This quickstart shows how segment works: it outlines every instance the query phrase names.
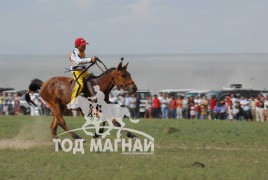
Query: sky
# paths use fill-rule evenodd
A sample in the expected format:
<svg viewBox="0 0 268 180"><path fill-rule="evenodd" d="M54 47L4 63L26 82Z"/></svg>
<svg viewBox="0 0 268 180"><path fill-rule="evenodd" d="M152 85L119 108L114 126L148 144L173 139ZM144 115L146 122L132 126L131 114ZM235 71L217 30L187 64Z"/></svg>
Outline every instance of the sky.
<svg viewBox="0 0 268 180"><path fill-rule="evenodd" d="M83 37L89 42L88 53L99 55L104 54L177 54L212 53L268 53L268 38L267 34L268 30L268 0L127 0L22 0L1 0L0 13L0 54L66 54L71 51L74 45L74 40L78 37Z"/></svg>

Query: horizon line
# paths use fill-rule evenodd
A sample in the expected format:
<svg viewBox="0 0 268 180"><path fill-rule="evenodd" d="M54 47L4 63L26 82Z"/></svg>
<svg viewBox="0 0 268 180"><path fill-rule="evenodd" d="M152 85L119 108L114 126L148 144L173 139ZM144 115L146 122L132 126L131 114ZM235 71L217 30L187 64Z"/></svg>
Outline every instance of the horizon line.
<svg viewBox="0 0 268 180"><path fill-rule="evenodd" d="M161 56L167 56L186 55L261 55L268 54L268 52L219 52L215 53L102 53L93 53L96 55L100 54L104 56L150 56L154 55ZM68 54L69 53L64 54L54 53L46 53L48 54L40 53L35 53L31 54L27 53L7 53L5 54L0 54L0 56L20 56L18 55L27 56L64 56Z"/></svg>

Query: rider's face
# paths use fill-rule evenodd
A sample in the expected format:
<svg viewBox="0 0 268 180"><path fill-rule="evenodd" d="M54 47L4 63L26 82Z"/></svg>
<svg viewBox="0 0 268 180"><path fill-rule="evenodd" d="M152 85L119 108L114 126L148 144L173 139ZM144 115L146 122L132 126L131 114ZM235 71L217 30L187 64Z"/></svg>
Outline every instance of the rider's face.
<svg viewBox="0 0 268 180"><path fill-rule="evenodd" d="M78 48L80 52L84 52L86 49L86 45L80 45L76 48Z"/></svg>

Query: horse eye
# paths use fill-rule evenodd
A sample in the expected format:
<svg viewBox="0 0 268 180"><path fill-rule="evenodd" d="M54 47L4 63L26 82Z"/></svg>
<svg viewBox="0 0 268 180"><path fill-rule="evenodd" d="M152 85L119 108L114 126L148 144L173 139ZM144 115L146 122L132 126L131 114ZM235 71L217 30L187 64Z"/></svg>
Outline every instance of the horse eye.
<svg viewBox="0 0 268 180"><path fill-rule="evenodd" d="M126 77L124 74L120 75L124 78Z"/></svg>

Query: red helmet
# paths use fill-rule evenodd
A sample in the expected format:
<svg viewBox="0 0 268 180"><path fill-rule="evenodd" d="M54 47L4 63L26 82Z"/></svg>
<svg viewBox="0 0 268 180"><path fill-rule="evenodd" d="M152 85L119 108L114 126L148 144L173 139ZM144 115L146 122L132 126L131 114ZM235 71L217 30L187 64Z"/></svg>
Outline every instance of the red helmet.
<svg viewBox="0 0 268 180"><path fill-rule="evenodd" d="M75 41L75 47L79 46L80 45L84 45L89 44L82 38L77 38Z"/></svg>

